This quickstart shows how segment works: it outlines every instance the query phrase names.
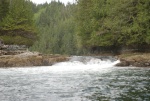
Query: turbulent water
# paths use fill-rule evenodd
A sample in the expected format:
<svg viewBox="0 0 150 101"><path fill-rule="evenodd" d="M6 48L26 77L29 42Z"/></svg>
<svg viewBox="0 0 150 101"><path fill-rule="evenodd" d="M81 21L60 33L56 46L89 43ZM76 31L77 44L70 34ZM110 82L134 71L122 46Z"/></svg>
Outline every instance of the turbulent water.
<svg viewBox="0 0 150 101"><path fill-rule="evenodd" d="M123 67L116 67L114 66L118 61L110 57L80 57L76 56L72 57L70 61L57 64L53 66L45 67L20 68L0 69L0 101L150 101L150 68L145 68Z"/></svg>

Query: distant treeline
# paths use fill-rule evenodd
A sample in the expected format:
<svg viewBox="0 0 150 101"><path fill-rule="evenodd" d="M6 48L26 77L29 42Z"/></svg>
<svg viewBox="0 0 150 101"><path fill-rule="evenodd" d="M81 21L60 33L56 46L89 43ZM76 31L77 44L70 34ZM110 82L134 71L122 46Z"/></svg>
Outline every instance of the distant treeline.
<svg viewBox="0 0 150 101"><path fill-rule="evenodd" d="M98 53L102 51L111 52L117 52L123 49L132 49L138 51L150 50L150 0L77 0L75 4L70 4L64 5L63 3L54 1L48 4L48 3L37 5L33 3L29 0L0 0L0 38L4 40L5 43L12 44L25 44L32 47L29 49L36 51L49 54L82 54L93 53L97 52Z"/></svg>
<svg viewBox="0 0 150 101"><path fill-rule="evenodd" d="M76 35L75 31L76 33L75 27L76 29L75 14L76 4L69 4L65 6L64 4L60 2L53 1L49 4L45 3L45 4L37 6L38 10L35 14L34 17L36 22L35 22L38 28L39 32L38 36L39 38L37 42L35 42L35 43L31 49L45 53L62 54L76 54L77 48L77 44L76 39L77 39Z"/></svg>

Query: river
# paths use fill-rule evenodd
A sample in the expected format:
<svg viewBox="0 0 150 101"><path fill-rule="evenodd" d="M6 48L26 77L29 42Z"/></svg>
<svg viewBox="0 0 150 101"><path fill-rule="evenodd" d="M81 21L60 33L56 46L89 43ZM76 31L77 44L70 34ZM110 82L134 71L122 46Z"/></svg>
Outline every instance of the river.
<svg viewBox="0 0 150 101"><path fill-rule="evenodd" d="M150 101L150 68L123 67L115 67L114 65L120 61L114 59L110 57L91 57L73 56L70 61L66 62L59 63L52 66L44 67L13 68L5 69L0 69L0 101Z"/></svg>

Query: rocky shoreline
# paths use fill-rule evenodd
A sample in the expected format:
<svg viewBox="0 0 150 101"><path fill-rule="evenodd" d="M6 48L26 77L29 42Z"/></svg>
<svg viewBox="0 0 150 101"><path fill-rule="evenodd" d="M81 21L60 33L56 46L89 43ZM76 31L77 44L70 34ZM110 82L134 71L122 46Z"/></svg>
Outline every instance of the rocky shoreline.
<svg viewBox="0 0 150 101"><path fill-rule="evenodd" d="M117 56L120 61L120 63L116 64L116 66L123 67L127 66L140 67L150 67L150 53L131 53L127 54L124 54Z"/></svg>
<svg viewBox="0 0 150 101"><path fill-rule="evenodd" d="M40 66L50 66L58 62L68 61L69 59L69 57L68 56L56 55L46 55L40 54L37 52L27 52L23 53L15 55L4 55L0 56L0 68L4 68L17 67L25 67Z"/></svg>
<svg viewBox="0 0 150 101"><path fill-rule="evenodd" d="M37 52L33 52L27 51L19 54L7 55L1 55L0 58L0 68L4 68L19 67L25 67L42 66L51 66L56 63L61 62L67 61L71 58L69 56L59 55L47 55L41 54ZM116 66L121 67L131 66L136 67L150 67L150 53L129 53L127 54L123 54L116 56L119 61L120 59L120 63L116 64Z"/></svg>

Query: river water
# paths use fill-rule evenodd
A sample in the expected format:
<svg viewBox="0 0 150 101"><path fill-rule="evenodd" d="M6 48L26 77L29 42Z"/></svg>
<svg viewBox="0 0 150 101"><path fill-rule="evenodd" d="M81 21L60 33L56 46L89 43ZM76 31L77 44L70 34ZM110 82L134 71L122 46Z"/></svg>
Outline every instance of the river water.
<svg viewBox="0 0 150 101"><path fill-rule="evenodd" d="M114 66L118 61L110 57L85 57L73 56L70 61L56 64L52 66L46 67L18 68L0 69L0 101L150 101L150 68L146 68L124 67L116 67Z"/></svg>

